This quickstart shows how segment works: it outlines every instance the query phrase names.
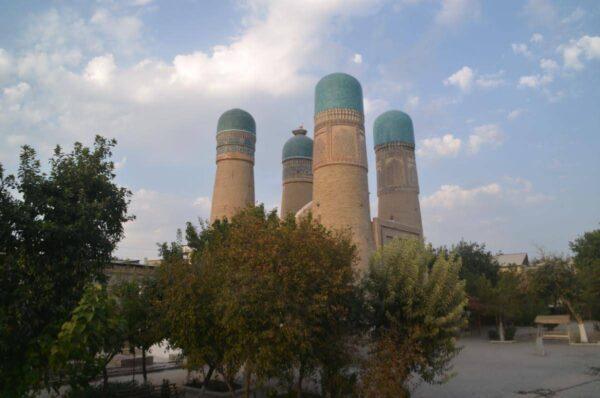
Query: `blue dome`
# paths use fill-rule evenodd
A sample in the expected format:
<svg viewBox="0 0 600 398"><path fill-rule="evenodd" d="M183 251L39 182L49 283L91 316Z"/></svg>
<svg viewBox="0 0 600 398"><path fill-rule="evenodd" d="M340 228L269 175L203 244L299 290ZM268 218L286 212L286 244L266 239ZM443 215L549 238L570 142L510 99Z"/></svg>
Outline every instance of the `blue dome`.
<svg viewBox="0 0 600 398"><path fill-rule="evenodd" d="M333 73L322 78L317 84L315 90L315 115L328 109L339 108L353 109L363 114L363 98L361 85L357 79L345 73Z"/></svg>
<svg viewBox="0 0 600 398"><path fill-rule="evenodd" d="M374 135L374 142L375 146L393 142L400 142L412 144L415 144L413 124L410 116L403 112L398 110L390 110L378 116L374 123L373 131Z"/></svg>
<svg viewBox="0 0 600 398"><path fill-rule="evenodd" d="M235 108L227 111L223 113L220 117L218 121L217 129L217 133L224 131L232 130L245 131L256 135L256 126L254 118L247 112L241 109Z"/></svg>
<svg viewBox="0 0 600 398"><path fill-rule="evenodd" d="M295 158L305 158L312 159L313 153L313 140L306 136L306 130L303 129L293 130L294 136L287 140L283 147L282 154L282 160L284 161L288 159Z"/></svg>

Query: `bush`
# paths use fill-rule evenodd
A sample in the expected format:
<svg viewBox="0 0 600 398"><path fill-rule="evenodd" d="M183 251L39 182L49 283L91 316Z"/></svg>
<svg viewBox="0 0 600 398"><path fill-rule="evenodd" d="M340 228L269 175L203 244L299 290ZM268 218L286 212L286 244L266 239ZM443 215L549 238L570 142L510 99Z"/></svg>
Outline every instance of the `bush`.
<svg viewBox="0 0 600 398"><path fill-rule="evenodd" d="M496 329L492 329L488 331L488 336L490 340L499 340L499 334L497 330Z"/></svg>
<svg viewBox="0 0 600 398"><path fill-rule="evenodd" d="M516 327L511 325L512 326L508 326L505 331L505 339L509 341L515 340L514 339L516 332Z"/></svg>

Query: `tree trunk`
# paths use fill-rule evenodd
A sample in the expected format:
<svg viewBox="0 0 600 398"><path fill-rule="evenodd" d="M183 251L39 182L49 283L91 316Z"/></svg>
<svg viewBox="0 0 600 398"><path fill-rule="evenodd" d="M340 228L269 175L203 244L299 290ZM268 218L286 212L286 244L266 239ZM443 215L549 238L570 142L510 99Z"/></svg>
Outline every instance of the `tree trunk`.
<svg viewBox="0 0 600 398"><path fill-rule="evenodd" d="M108 377L106 363L103 368L103 386L104 390L106 390L108 386Z"/></svg>
<svg viewBox="0 0 600 398"><path fill-rule="evenodd" d="M299 369L298 379L296 388L297 394L297 398L302 398L302 385L304 374L304 365L305 364L301 363Z"/></svg>
<svg viewBox="0 0 600 398"><path fill-rule="evenodd" d="M132 352L133 354L132 374L132 381L135 382L135 362L136 358L135 353L135 347Z"/></svg>
<svg viewBox="0 0 600 398"><path fill-rule="evenodd" d="M499 317L498 326L499 337L500 341L505 341L505 332L504 328L503 321L502 317Z"/></svg>
<svg viewBox="0 0 600 398"><path fill-rule="evenodd" d="M578 325L580 337L580 342L583 343L588 343L589 341L588 342L587 331L586 333L584 322L580 315L576 312L570 301L565 299L566 300L563 300L567 306L567 307L573 316L575 318Z"/></svg>
<svg viewBox="0 0 600 398"><path fill-rule="evenodd" d="M245 375L244 379L245 388L244 386L245 394L245 398L250 398L250 384L251 372L247 369L245 369Z"/></svg>
<svg viewBox="0 0 600 398"><path fill-rule="evenodd" d="M143 380L145 385L147 382L147 378L146 359L146 352L145 348L142 348L142 364Z"/></svg>
<svg viewBox="0 0 600 398"><path fill-rule="evenodd" d="M580 342L582 343L586 343L590 342L588 340L587 334L583 320L579 319L577 320L578 324L579 331L580 337Z"/></svg>

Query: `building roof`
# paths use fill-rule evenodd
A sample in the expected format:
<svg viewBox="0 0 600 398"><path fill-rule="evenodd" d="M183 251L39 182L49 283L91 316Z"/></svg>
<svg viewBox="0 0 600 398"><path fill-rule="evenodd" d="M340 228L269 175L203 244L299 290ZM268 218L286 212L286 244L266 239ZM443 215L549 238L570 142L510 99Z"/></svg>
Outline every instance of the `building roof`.
<svg viewBox="0 0 600 398"><path fill-rule="evenodd" d="M313 151L313 140L306 136L307 130L300 128L293 131L294 136L288 139L284 145L282 151L282 160L286 161L285 160L293 158L299 158L312 159Z"/></svg>
<svg viewBox="0 0 600 398"><path fill-rule="evenodd" d="M524 265L526 266L529 265L529 262L527 253L511 253L507 254L500 254L494 257L501 267L505 267L513 265L521 266Z"/></svg>
<svg viewBox="0 0 600 398"><path fill-rule="evenodd" d="M332 73L322 78L317 84L315 90L315 115L328 109L333 109L337 108L350 109L363 113L363 98L361 85L357 79L345 73Z"/></svg>
<svg viewBox="0 0 600 398"><path fill-rule="evenodd" d="M382 114L375 119L373 130L375 147L376 146L393 142L401 142L415 145L413 125L412 121L409 115L399 110L391 110Z"/></svg>
<svg viewBox="0 0 600 398"><path fill-rule="evenodd" d="M223 113L220 117L218 121L217 129L217 133L225 131L235 130L236 131L245 131L256 135L256 126L255 121L251 114L241 109L235 108L227 111Z"/></svg>

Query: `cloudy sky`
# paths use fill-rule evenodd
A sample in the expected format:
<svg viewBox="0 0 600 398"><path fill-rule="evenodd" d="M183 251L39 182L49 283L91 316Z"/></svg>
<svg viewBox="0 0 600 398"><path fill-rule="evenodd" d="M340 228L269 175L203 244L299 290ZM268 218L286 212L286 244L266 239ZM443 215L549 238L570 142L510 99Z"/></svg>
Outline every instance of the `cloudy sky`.
<svg viewBox="0 0 600 398"><path fill-rule="evenodd" d="M494 251L535 253L539 246L551 251L568 251L568 242L581 232L598 227L600 211L600 1L359 0L331 0L163 1L159 0L19 1L0 0L0 162L14 172L20 145L32 144L45 159L55 144L70 146L75 140L90 144L97 133L117 139L117 181L134 192L131 211L138 219L128 225L118 255L131 258L156 257L156 242L174 239L176 229L189 220L208 217L215 167L215 130L219 113L236 106L250 111L257 121L256 198L270 207L279 207L281 178L280 150L292 129L301 124L312 130L314 84L324 75L338 70L352 74L361 81L364 92L372 213L376 212L372 122L379 113L392 108L405 110L414 120L425 236L435 244L452 244L462 238L486 243Z"/></svg>

